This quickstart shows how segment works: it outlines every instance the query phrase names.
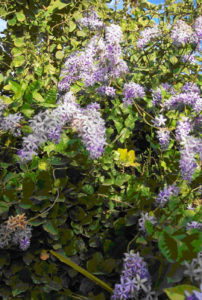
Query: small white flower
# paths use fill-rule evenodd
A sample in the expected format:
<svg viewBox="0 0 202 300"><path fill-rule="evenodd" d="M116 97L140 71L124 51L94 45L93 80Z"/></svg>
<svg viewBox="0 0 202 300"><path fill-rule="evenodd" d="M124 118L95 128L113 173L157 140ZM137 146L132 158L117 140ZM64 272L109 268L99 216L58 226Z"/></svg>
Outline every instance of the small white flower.
<svg viewBox="0 0 202 300"><path fill-rule="evenodd" d="M154 125L158 127L163 126L164 126L167 119L165 118L164 117L161 113L159 116L156 116L154 122L153 120Z"/></svg>

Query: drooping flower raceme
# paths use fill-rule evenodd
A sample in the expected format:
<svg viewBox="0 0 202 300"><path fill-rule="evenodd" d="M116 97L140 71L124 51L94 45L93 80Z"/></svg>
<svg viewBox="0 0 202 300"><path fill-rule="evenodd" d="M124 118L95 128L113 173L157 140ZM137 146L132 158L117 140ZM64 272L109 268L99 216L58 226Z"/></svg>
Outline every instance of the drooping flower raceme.
<svg viewBox="0 0 202 300"><path fill-rule="evenodd" d="M184 45L182 44L191 43L197 44L198 43L198 39L197 34L193 31L191 26L190 26L185 22L181 20L178 20L174 25L171 31L171 37L173 40L174 45L175 45L178 47Z"/></svg>
<svg viewBox="0 0 202 300"><path fill-rule="evenodd" d="M182 176L184 180L191 181L196 168L197 168L197 164L195 156L197 155L195 154L200 154L201 156L202 150L202 143L201 139L193 137L194 136L188 136L183 140L181 141L180 158L180 164L181 176Z"/></svg>
<svg viewBox="0 0 202 300"><path fill-rule="evenodd" d="M151 277L148 271L146 262L143 259L139 254L140 253L134 253L131 249L130 253L125 253L125 255L123 269L120 280L120 284L116 284L113 292L113 296L111 298L112 300L116 300L129 299L133 298L135 299L139 299L139 296L140 292L144 293L146 294L151 292Z"/></svg>
<svg viewBox="0 0 202 300"><path fill-rule="evenodd" d="M99 104L90 105L85 109L79 107L72 92L69 92L64 95L63 100L58 103L58 107L50 112L49 110L40 113L34 116L32 120L30 120L30 126L34 133L27 136L23 138L23 149L17 152L23 161L27 161L31 160L33 155L35 155L38 148L45 142L51 140L55 142L59 141L63 126L67 123L78 130L78 133L90 154L91 158L95 159L99 157L103 152L106 144L105 128L105 124L98 109L99 109Z"/></svg>
<svg viewBox="0 0 202 300"><path fill-rule="evenodd" d="M94 105L92 105L75 115L71 122L71 126L77 130L78 134L82 139L82 141L86 148L89 152L90 156L92 159L96 159L100 156L101 156L104 150L104 146L107 144L106 140L105 125L104 121L101 117L101 113L97 110L100 109Z"/></svg>

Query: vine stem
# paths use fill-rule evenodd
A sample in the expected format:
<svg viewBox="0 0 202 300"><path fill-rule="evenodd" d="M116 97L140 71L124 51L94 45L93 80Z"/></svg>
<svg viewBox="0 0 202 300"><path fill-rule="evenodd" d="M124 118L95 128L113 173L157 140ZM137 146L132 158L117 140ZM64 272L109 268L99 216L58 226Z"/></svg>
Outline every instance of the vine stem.
<svg viewBox="0 0 202 300"><path fill-rule="evenodd" d="M136 208L130 204L126 202L122 202L121 200L118 200L114 198L110 198L110 200L121 203L127 205L132 208ZM98 194L98 196L109 198L109 196L102 194Z"/></svg>
<svg viewBox="0 0 202 300"><path fill-rule="evenodd" d="M127 252L131 251L130 250L130 247L131 245L136 239L139 235L141 233L138 232L134 238L128 243L127 248Z"/></svg>
<svg viewBox="0 0 202 300"><path fill-rule="evenodd" d="M35 216L29 219L28 218L28 222L30 222L36 219L37 219L37 218L42 216L48 212L53 208L57 201L59 197L59 189L57 189L57 195L54 201L51 206L47 207L49 208L47 209ZM55 168L57 169L53 169L53 177L55 181L56 179L55 174L55 170L60 169L62 168Z"/></svg>
<svg viewBox="0 0 202 300"><path fill-rule="evenodd" d="M43 216L45 214L53 208L57 201L59 196L59 190L57 190L57 195L53 203L49 208L37 215L29 219L28 218L28 222L30 222L38 218L39 217Z"/></svg>

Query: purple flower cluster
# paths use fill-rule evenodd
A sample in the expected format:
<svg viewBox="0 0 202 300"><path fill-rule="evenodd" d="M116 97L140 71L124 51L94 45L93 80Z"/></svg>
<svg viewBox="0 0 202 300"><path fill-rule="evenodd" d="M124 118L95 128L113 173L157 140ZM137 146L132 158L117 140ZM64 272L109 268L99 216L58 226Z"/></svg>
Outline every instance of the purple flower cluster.
<svg viewBox="0 0 202 300"><path fill-rule="evenodd" d="M154 106L158 105L162 105L162 100L163 98L162 93L162 89L166 91L166 92L171 94L173 95L175 94L175 90L174 89L171 85L167 83L163 83L162 85L155 90L153 89L151 89L152 93L152 103Z"/></svg>
<svg viewBox="0 0 202 300"><path fill-rule="evenodd" d="M202 16L199 16L195 21L193 27L198 37L198 39L202 39Z"/></svg>
<svg viewBox="0 0 202 300"><path fill-rule="evenodd" d="M177 125L175 133L176 137L176 139L178 142L182 141L186 139L190 133L192 129L192 125L191 120L187 117L182 117L182 120L177 122Z"/></svg>
<svg viewBox="0 0 202 300"><path fill-rule="evenodd" d="M139 228L141 231L146 232L146 229L145 224L146 220L152 223L152 225L155 225L157 222L156 218L153 216L151 216L147 213L141 213L141 218L138 220Z"/></svg>
<svg viewBox="0 0 202 300"><path fill-rule="evenodd" d="M165 150L166 149L168 148L170 140L170 131L166 128L159 128L158 132L157 130L157 134L159 141L159 142L161 149Z"/></svg>
<svg viewBox="0 0 202 300"><path fill-rule="evenodd" d="M89 29L94 30L98 30L103 28L104 27L104 23L99 19L97 13L95 11L92 11L85 13L83 18L82 18L79 20L78 21L79 24L84 27L89 27Z"/></svg>
<svg viewBox="0 0 202 300"><path fill-rule="evenodd" d="M187 83L182 89L184 92L174 96L169 99L165 101L165 107L167 107L169 109L176 108L180 106L186 105L190 105L196 113L199 113L202 109L202 100L200 97L199 91L198 87L194 84L192 88L190 83Z"/></svg>
<svg viewBox="0 0 202 300"><path fill-rule="evenodd" d="M157 88L156 92L155 90L152 90L152 104L155 106L160 104L162 100L162 93L161 88Z"/></svg>
<svg viewBox="0 0 202 300"><path fill-rule="evenodd" d="M122 37L122 33L121 28L117 25L112 24L105 28L105 38L102 38L101 33L93 36L87 45L85 50L78 52L72 53L67 59L61 73L62 80L59 82L58 87L59 92L66 91L70 89L71 84L78 80L84 81L85 87L92 86L97 82L106 83L111 79L115 79L128 72L128 67L125 61L121 58L122 54L122 50L120 44Z"/></svg>
<svg viewBox="0 0 202 300"><path fill-rule="evenodd" d="M122 40L123 38L123 34L121 29L119 25L112 24L111 26L106 27L105 32L105 37L106 41L110 44L117 43L119 44Z"/></svg>
<svg viewBox="0 0 202 300"><path fill-rule="evenodd" d="M3 248L14 245L14 246L18 245L21 250L25 251L29 248L30 244L30 240L32 235L31 230L33 229L28 225L26 225L24 229L23 229L19 227L15 229L15 230L7 227L6 225L2 224L0 227L0 248Z"/></svg>
<svg viewBox="0 0 202 300"><path fill-rule="evenodd" d="M153 292L151 292L151 277L148 271L146 262L143 259L139 254L139 251L135 254L131 249L130 253L125 253L125 255L123 269L120 280L120 284L115 284L115 289L114 287L113 296L110 298L113 300L120 300L131 299L132 297L135 299L139 299L138 294L139 296L140 292L144 292L147 296L153 294Z"/></svg>
<svg viewBox="0 0 202 300"><path fill-rule="evenodd" d="M188 82L182 87L182 91L185 93L195 93L200 94L200 89L197 85L197 84L190 82Z"/></svg>
<svg viewBox="0 0 202 300"><path fill-rule="evenodd" d="M3 131L7 131L8 130L15 136L19 136L21 135L20 122L21 118L22 120L22 115L18 113L14 113L16 114L9 114L9 115L2 118L1 121L0 127Z"/></svg>
<svg viewBox="0 0 202 300"><path fill-rule="evenodd" d="M98 93L102 95L106 95L112 97L114 97L116 93L116 91L113 87L107 86L102 86L98 88L97 91Z"/></svg>
<svg viewBox="0 0 202 300"><path fill-rule="evenodd" d="M167 203L169 200L171 196L177 196L179 193L179 188L174 185L169 185L166 187L164 187L164 189L160 191L158 195L155 200L155 204L160 207L164 207Z"/></svg>
<svg viewBox="0 0 202 300"><path fill-rule="evenodd" d="M145 94L144 88L140 85L133 82L131 82L124 84L124 86L123 93L124 97L123 101L126 106L132 104L133 101L131 100L138 98L143 98Z"/></svg>
<svg viewBox="0 0 202 300"><path fill-rule="evenodd" d="M82 141L86 148L89 152L90 156L92 159L96 159L101 156L104 150L104 146L108 143L106 143L105 125L104 121L101 117L101 115L99 111L98 112L99 106L94 103L94 105L90 105L85 109L75 115L71 122L71 126L77 130L79 136L81 137Z"/></svg>
<svg viewBox="0 0 202 300"><path fill-rule="evenodd" d="M32 156L37 154L36 152L38 147L49 140L51 140L58 143L60 139L62 128L67 122L71 124L71 126L77 129L79 135L90 154L91 158L95 159L102 155L104 148L106 144L105 127L104 120L102 119L99 111L96 111L100 108L99 104L95 103L88 106L86 109L80 108L72 92L69 92L64 95L63 100L58 103L58 107L52 111L46 110L45 112L41 112L33 117L33 119L29 122L32 129L33 133L23 138L23 149L19 150L18 154L22 161L28 161L32 159Z"/></svg>
<svg viewBox="0 0 202 300"><path fill-rule="evenodd" d="M202 109L202 102L200 96L200 88L194 83L188 82L182 87L182 91L180 94L172 96L172 97L164 102L164 107L168 109L183 108L184 105L190 105L195 113L199 116L195 117L193 121L187 117L182 117L182 119L178 121L175 133L177 142L180 144L180 167L181 175L184 180L191 181L194 173L197 166L196 155L202 153L202 144L201 139L190 135L191 131L199 133L200 129L201 117L197 114L199 114ZM162 148L167 148L169 141L169 134L167 130L163 135L163 131L161 128L162 132L158 132L160 143Z"/></svg>
<svg viewBox="0 0 202 300"><path fill-rule="evenodd" d="M142 49L152 40L158 37L159 35L159 31L157 27L149 28L151 27L144 29L142 33L141 32L142 38L140 38L137 42L137 47L141 49Z"/></svg>
<svg viewBox="0 0 202 300"><path fill-rule="evenodd" d="M191 43L196 44L198 43L198 38L197 34L193 31L192 27L190 26L185 22L181 20L178 20L173 27L171 31L171 37L173 40L174 45L175 45L178 47L187 43Z"/></svg>
<svg viewBox="0 0 202 300"><path fill-rule="evenodd" d="M194 65L196 62L195 56L194 55L186 54L181 57L181 58L184 63L188 63L187 62Z"/></svg>
<svg viewBox="0 0 202 300"><path fill-rule="evenodd" d="M201 288L201 292L199 292L195 290L194 290L192 294L190 295L191 294L186 291L185 292L186 296L186 300L201 300L202 298L202 290Z"/></svg>
<svg viewBox="0 0 202 300"><path fill-rule="evenodd" d="M195 229L200 229L198 230L202 229L202 223L200 223L196 221L193 221L186 224L186 230Z"/></svg>
<svg viewBox="0 0 202 300"><path fill-rule="evenodd" d="M192 259L191 263L187 263L189 262L185 260L184 263L185 268L184 273L185 276L189 276L191 280L191 281L200 282L198 283L202 284L202 252L199 252L196 258Z"/></svg>
<svg viewBox="0 0 202 300"><path fill-rule="evenodd" d="M196 168L197 168L196 157L195 159L196 154L200 154L201 156L202 150L202 144L201 139L193 137L194 136L188 136L183 140L181 141L180 160L180 166L181 174L184 180L191 181Z"/></svg>
<svg viewBox="0 0 202 300"><path fill-rule="evenodd" d="M74 97L69 90L72 84L78 80L83 80L86 87L94 85L96 83L101 82L105 84L111 79L117 78L128 71L127 63L122 58L122 50L120 45L123 35L121 29L118 25L112 24L105 28L105 38L101 38L101 33L96 34L89 42L84 51L72 53L67 59L61 73L62 79L58 85L59 92L67 92L63 97L63 101L59 101L57 108L51 111L47 110L36 115L29 122L33 133L23 138L23 148L17 152L22 161L29 161L36 154L37 148L50 139L56 143L59 142L63 126L68 122L72 127L78 131L78 135L82 138L83 143L89 152L92 159L96 159L103 153L106 143L105 124L99 111L99 105L95 103L84 108L80 108ZM98 18L96 13L93 12L79 21L82 26L89 26L94 29L98 29L104 25ZM115 94L115 88L103 84L98 90L99 93L113 97Z"/></svg>

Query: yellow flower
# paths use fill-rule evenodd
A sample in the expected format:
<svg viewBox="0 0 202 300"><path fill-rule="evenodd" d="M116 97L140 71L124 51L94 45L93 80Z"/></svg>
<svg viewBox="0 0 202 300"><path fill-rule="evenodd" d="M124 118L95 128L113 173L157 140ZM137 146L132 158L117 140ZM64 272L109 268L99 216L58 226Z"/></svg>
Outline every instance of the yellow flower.
<svg viewBox="0 0 202 300"><path fill-rule="evenodd" d="M136 167L140 165L139 163L134 162L135 160L135 152L132 150L131 149L128 153L128 151L129 150L125 149L118 148L118 151L115 151L115 160L117 160L123 165L127 167Z"/></svg>

